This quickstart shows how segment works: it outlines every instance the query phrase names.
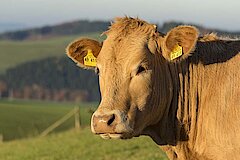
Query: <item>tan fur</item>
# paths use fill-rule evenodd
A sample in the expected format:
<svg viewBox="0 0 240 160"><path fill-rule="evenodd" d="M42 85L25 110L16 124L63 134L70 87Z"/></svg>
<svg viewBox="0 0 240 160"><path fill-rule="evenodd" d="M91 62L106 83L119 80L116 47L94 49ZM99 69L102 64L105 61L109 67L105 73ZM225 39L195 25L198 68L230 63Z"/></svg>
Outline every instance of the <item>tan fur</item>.
<svg viewBox="0 0 240 160"><path fill-rule="evenodd" d="M188 26L178 27L172 30L165 36L157 32L153 25L141 20L126 17L124 18L118 18L116 21L106 33L108 37L105 41L97 58L97 65L100 71L99 76L102 99L98 109L93 116L106 115L111 113L115 113L118 120L115 126L118 129L111 128L111 134L106 129L103 137L116 137L126 139L141 135L149 135L165 151L170 159L175 160L239 160L240 146L240 73L239 69L240 67L240 41L236 40L232 40L222 39L212 34L201 37L197 37L198 33L194 27ZM180 42L184 42L185 52L187 54L179 58L177 62L172 63L167 56L173 45ZM146 70L138 74L139 66L143 66ZM70 57L78 62L79 60ZM92 127L93 132L95 132L93 125Z"/></svg>
<svg viewBox="0 0 240 160"><path fill-rule="evenodd" d="M108 31L104 32L105 34L109 35L114 36L119 39L123 38L127 35L138 32L145 33L147 34L148 33L156 30L156 25L154 25L150 24L145 21L141 20L137 18L135 19L130 17L125 17L123 18L115 18L115 22L113 23Z"/></svg>
<svg viewBox="0 0 240 160"><path fill-rule="evenodd" d="M207 34L202 37L199 38L199 41L204 42L211 41L215 41L219 40L219 39L215 33L209 33L211 34Z"/></svg>

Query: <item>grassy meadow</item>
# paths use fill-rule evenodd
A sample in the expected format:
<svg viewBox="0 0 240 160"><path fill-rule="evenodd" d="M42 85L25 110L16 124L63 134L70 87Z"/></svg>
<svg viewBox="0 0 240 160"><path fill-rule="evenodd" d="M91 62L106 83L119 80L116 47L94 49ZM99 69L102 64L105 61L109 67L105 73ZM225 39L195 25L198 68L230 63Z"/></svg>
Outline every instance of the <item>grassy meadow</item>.
<svg viewBox="0 0 240 160"><path fill-rule="evenodd" d="M65 115L71 110L72 110L74 106L79 106L80 110L81 124L84 126L89 126L91 114L90 110L94 110L98 104L94 103L83 104L77 105L73 103L67 103L49 102L33 101L15 100L11 101L7 100L0 100L0 132L3 136L3 141L10 141L8 140L23 138L37 136L42 132L50 125ZM66 130L74 127L74 116L53 131L56 132Z"/></svg>
<svg viewBox="0 0 240 160"><path fill-rule="evenodd" d="M113 160L111 159L118 160L165 160L167 159L165 155L159 148L150 138L146 137L142 137L134 138L130 140L104 140L97 136L91 133L89 127L79 131L72 130L65 132L50 135L46 137L42 138L32 138L23 140L19 140L0 144L0 160Z"/></svg>
<svg viewBox="0 0 240 160"><path fill-rule="evenodd" d="M69 103L47 102L35 101L11 100L13 101L5 100L0 100L0 132L7 141L0 142L0 160L73 160L77 159L82 160L109 160L113 159L118 160L126 159L131 160L155 160L153 159L163 160L167 159L165 155L153 141L148 137L140 137L129 140L104 140L97 136L92 134L89 127L91 114L89 110L94 110L97 105L96 103L90 103L80 104L80 115L83 128L79 131L72 129L74 126L74 122L73 118L69 120L58 128L52 133L45 137L39 137L38 135L51 124L71 110L77 104Z"/></svg>
<svg viewBox="0 0 240 160"><path fill-rule="evenodd" d="M86 37L101 40L100 38L104 38L105 37L100 37L100 33L87 33L89 34L85 34L70 36L66 36L48 39L29 41L31 40L21 41L0 41L0 73L5 73L6 69L17 66L19 64L30 61L37 60L49 57L58 56L65 56L65 49L70 42L80 37Z"/></svg>

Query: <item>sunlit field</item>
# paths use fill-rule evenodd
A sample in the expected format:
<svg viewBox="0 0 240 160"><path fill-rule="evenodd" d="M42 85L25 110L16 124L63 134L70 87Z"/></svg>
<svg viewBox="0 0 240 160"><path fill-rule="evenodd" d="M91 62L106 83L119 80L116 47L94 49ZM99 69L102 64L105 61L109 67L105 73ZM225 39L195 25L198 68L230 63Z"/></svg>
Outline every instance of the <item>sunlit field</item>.
<svg viewBox="0 0 240 160"><path fill-rule="evenodd" d="M0 132L6 141L0 142L0 160L66 160L82 159L85 160L113 160L111 159L120 160L124 159L133 160L162 160L167 159L165 155L155 143L148 137L140 137L129 140L104 140L97 136L91 133L89 126L91 113L95 108L96 110L97 103L87 103L79 104L82 128L77 131L74 128L74 119L72 118L45 137L39 137L39 134L51 124L71 110L77 104L71 103L43 102L39 101L20 101L15 100L11 101L7 100L0 100Z"/></svg>
<svg viewBox="0 0 240 160"><path fill-rule="evenodd" d="M53 123L65 115L70 111L76 106L80 108L80 117L82 126L89 126L90 122L90 119L92 112L96 107L98 103L85 103L79 104L59 102L49 102L33 101L15 100L11 101L7 100L0 100L0 134L2 134L4 141L8 141L14 139L25 138L30 137L37 136ZM74 117L72 117L54 130L56 132L66 130L74 127Z"/></svg>
<svg viewBox="0 0 240 160"><path fill-rule="evenodd" d="M131 140L104 140L99 137L92 134L89 128L85 128L77 132L73 130L57 134L52 134L49 136L42 138L34 138L23 140L14 141L6 143L0 144L0 159L3 160L62 160L112 160L125 160L123 159L132 160L165 160L167 159L165 155L159 148L150 138L146 137L135 138Z"/></svg>

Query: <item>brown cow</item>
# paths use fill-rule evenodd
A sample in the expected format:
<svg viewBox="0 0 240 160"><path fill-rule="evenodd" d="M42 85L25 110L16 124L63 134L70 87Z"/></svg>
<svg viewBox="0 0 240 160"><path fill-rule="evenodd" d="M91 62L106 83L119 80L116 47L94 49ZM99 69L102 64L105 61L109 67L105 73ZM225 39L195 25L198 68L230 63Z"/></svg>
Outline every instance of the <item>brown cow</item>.
<svg viewBox="0 0 240 160"><path fill-rule="evenodd" d="M157 31L156 26L141 20L132 18L124 17L126 18L117 18L106 33L107 38L102 44L94 40L86 39L81 39L76 41L69 45L67 49L67 55L81 67L86 68L94 68L99 75L100 88L102 99L97 111L93 114L91 124L92 132L98 134L104 138L116 138L127 139L141 135L149 135L165 151L170 159L182 159L187 160L191 159L234 160L240 159L240 45L240 41L227 39L222 39L212 34L199 37L199 32L194 26L180 26L172 29L165 36Z"/></svg>

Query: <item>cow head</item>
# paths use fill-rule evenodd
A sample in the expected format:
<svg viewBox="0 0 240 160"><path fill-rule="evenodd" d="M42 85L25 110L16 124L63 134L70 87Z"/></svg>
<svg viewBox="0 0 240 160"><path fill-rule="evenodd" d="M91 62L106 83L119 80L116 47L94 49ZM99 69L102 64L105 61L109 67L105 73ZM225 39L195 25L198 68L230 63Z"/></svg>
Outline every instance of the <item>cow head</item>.
<svg viewBox="0 0 240 160"><path fill-rule="evenodd" d="M106 33L107 39L102 43L89 39L80 39L70 44L67 49L67 55L81 67L90 69L94 69L99 76L100 90L102 98L98 108L92 116L91 125L92 132L100 135L104 138L120 138L125 139L144 134L146 129L160 121L168 111L172 98L173 86L171 76L168 67L169 63L175 63L184 59L193 51L198 35L197 31L194 27L188 26L183 26L172 29L166 36L158 33L155 26L139 19L126 18L116 19L116 21ZM174 58L170 57L172 53L177 47L181 47L181 55ZM93 62L91 65L83 60L89 56L93 56L92 61L96 58L97 63Z"/></svg>

